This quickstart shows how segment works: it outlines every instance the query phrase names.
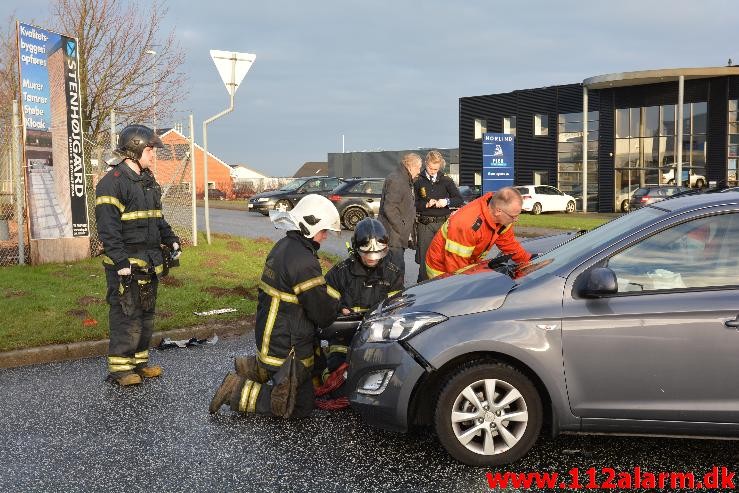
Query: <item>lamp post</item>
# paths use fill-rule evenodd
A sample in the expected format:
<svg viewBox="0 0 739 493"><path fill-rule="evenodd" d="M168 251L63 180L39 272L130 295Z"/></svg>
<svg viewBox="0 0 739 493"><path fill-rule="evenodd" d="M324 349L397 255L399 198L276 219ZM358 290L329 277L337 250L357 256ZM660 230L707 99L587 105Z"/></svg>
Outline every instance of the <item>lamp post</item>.
<svg viewBox="0 0 739 493"><path fill-rule="evenodd" d="M158 99L158 94L159 80L158 82L159 72L157 68L155 71L154 91L153 116L153 129L156 134L157 126L156 110ZM152 49L147 49L144 53L156 57L158 52ZM156 176L157 168L157 156L155 151L154 156L154 173Z"/></svg>

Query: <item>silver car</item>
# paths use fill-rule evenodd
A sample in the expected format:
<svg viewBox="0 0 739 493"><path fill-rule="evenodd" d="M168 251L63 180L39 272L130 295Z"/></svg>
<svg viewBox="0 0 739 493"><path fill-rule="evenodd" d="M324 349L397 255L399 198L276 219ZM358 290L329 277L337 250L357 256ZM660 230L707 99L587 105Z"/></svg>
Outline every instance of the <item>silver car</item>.
<svg viewBox="0 0 739 493"><path fill-rule="evenodd" d="M663 201L618 218L518 267L499 261L487 261L459 273L415 286L386 301L364 320L350 350L350 367L347 384L352 405L371 425L403 432L415 425L432 425L449 455L464 463L479 466L507 464L525 455L544 428L553 435L568 432L739 437L739 231L739 191L681 197Z"/></svg>

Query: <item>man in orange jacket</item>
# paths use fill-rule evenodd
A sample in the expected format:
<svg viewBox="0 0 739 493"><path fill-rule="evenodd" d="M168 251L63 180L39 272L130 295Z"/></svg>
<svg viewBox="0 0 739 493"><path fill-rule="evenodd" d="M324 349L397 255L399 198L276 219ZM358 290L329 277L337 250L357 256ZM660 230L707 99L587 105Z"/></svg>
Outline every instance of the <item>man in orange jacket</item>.
<svg viewBox="0 0 739 493"><path fill-rule="evenodd" d="M513 226L521 213L522 196L515 188L505 187L494 193L488 193L461 208L448 219L437 233L429 246L425 261L428 277L432 278L444 273L450 273L479 261L487 255L494 244L505 254L510 254L515 262L522 263L531 260L531 254L524 249L515 238Z"/></svg>

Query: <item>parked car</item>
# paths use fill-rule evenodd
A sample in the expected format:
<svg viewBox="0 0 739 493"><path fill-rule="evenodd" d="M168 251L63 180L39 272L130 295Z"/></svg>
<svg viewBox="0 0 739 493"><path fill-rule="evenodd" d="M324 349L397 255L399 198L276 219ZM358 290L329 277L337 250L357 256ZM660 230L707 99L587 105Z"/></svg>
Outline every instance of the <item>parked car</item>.
<svg viewBox="0 0 739 493"><path fill-rule="evenodd" d="M477 185L472 185L470 186L464 185L458 187L460 193L465 203L468 203L480 197L482 191L481 186Z"/></svg>
<svg viewBox="0 0 739 493"><path fill-rule="evenodd" d="M225 200L226 196L226 193L221 190L217 189L208 189L208 196L209 200Z"/></svg>
<svg viewBox="0 0 739 493"><path fill-rule="evenodd" d="M358 222L367 217L374 217L378 216L384 182L384 178L354 178L347 179L332 191L328 197L335 205L339 213L342 223L346 229L353 230Z"/></svg>
<svg viewBox="0 0 739 493"><path fill-rule="evenodd" d="M388 299L366 316L350 347L347 389L351 405L369 424L403 433L417 425L432 425L442 445L452 457L466 464L489 467L513 462L531 450L544 426L551 435L566 432L667 435L739 438L739 388L731 379L739 375L739 285L735 274L739 271L739 191L716 194L693 194L668 200L628 213L575 238L521 266L512 265L502 257L410 288Z"/></svg>
<svg viewBox="0 0 739 493"><path fill-rule="evenodd" d="M555 187L542 185L515 186L515 188L523 195L523 203L522 210L537 215L543 212L564 212L571 213L576 210L576 202L573 196L566 194Z"/></svg>
<svg viewBox="0 0 739 493"><path fill-rule="evenodd" d="M285 185L277 190L259 193L254 195L249 199L248 210L268 215L270 210L291 210L300 199L307 194L316 193L326 196L330 194L332 190L338 186L341 180L335 177L318 176L318 177L299 178Z"/></svg>
<svg viewBox="0 0 739 493"><path fill-rule="evenodd" d="M693 188L704 188L707 182L704 175L697 174L694 169L682 169L681 174L682 176L681 185ZM667 183L669 185L675 185L675 168L669 168L666 172L662 173L662 179L663 183Z"/></svg>
<svg viewBox="0 0 739 493"><path fill-rule="evenodd" d="M632 210L658 202L679 193L683 193L691 189L680 186L667 186L653 185L639 188L635 190L630 199L628 209Z"/></svg>

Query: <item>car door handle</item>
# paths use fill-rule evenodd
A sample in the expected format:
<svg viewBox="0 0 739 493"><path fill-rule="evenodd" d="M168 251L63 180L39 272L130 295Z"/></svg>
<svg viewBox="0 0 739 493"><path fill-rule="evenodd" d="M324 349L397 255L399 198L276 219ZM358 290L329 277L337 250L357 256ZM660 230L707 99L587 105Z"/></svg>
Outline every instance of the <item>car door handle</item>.
<svg viewBox="0 0 739 493"><path fill-rule="evenodd" d="M726 320L724 323L726 327L733 328L739 328L739 315L734 319Z"/></svg>

